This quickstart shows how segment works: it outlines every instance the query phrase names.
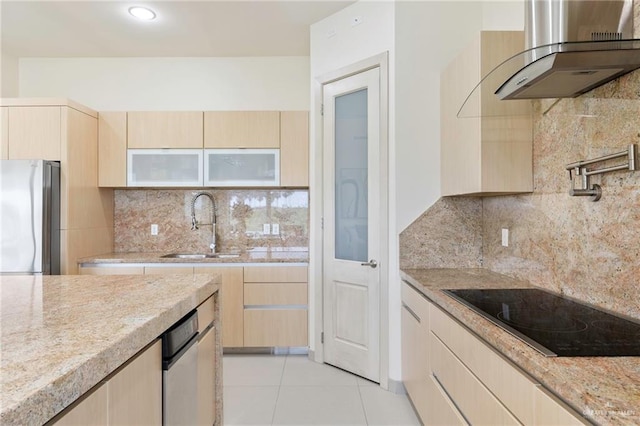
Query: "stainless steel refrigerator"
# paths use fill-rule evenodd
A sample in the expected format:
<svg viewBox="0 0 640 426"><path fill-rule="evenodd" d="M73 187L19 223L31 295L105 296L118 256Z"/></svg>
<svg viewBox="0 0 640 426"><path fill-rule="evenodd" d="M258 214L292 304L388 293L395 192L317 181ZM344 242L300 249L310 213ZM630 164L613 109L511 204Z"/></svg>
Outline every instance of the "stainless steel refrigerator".
<svg viewBox="0 0 640 426"><path fill-rule="evenodd" d="M0 274L45 274L58 275L60 271L60 163L42 160L0 160Z"/></svg>

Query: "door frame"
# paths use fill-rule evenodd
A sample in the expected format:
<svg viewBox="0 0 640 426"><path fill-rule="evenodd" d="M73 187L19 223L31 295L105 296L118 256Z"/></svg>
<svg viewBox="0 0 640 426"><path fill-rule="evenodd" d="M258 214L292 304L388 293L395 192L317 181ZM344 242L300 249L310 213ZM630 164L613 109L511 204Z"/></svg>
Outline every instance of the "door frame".
<svg viewBox="0 0 640 426"><path fill-rule="evenodd" d="M313 290L309 295L309 303L313 308L313 318L310 318L310 326L313 336L314 350L309 350L309 357L317 362L324 363L324 345L321 340L323 329L323 287L323 242L322 221L324 204L323 199L324 184L323 179L323 130L322 99L323 85L375 68L380 68L380 118L379 122L380 180L385 184L380 186L380 201L382 208L379 232L382 237L380 243L380 293L379 297L380 307L379 341L380 345L380 386L385 389L389 389L389 266L390 262L389 255L389 164L388 129L389 125L388 72L388 51L314 78L313 89L314 117L314 132L311 136L313 141L310 151L310 245L309 280Z"/></svg>

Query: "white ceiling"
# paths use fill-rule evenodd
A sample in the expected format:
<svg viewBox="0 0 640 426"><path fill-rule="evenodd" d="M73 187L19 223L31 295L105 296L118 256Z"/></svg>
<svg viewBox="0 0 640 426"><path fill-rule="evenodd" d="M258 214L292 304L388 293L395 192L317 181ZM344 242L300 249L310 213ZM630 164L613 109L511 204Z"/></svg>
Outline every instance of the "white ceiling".
<svg viewBox="0 0 640 426"><path fill-rule="evenodd" d="M0 3L1 21L2 53L19 57L129 57L133 56L164 57L233 56L309 56L309 25L320 20L353 3L355 1L267 1L263 0L245 1L118 1L2 1ZM156 20L149 22L136 21L128 13L128 8L134 5L151 7L157 14Z"/></svg>

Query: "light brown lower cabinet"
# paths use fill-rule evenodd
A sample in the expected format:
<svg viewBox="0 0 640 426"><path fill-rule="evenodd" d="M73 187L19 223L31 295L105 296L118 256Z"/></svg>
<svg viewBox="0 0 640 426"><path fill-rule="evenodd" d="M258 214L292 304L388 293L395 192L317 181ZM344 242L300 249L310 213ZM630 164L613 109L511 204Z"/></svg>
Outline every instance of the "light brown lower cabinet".
<svg viewBox="0 0 640 426"><path fill-rule="evenodd" d="M223 347L242 347L244 343L244 333L243 324L244 320L243 313L244 304L243 299L243 267L194 267L194 273L219 273L221 277L220 301L222 334L221 338Z"/></svg>
<svg viewBox="0 0 640 426"><path fill-rule="evenodd" d="M580 425L589 423L571 408L548 391L539 383L423 296L407 283L402 283L402 361L403 381L408 394L424 425L483 424L499 425L536 424Z"/></svg>
<svg viewBox="0 0 640 426"><path fill-rule="evenodd" d="M308 280L307 276L308 270L306 266L253 266L244 268L244 347L302 347L308 345Z"/></svg>
<svg viewBox="0 0 640 426"><path fill-rule="evenodd" d="M155 343L131 361L117 374L107 382L108 391L109 423L115 425L158 425L162 423L162 359L161 342L159 338Z"/></svg>
<svg viewBox="0 0 640 426"><path fill-rule="evenodd" d="M68 408L57 418L51 423L57 425L162 425L162 363L161 342L159 339L131 359L102 384Z"/></svg>
<svg viewBox="0 0 640 426"><path fill-rule="evenodd" d="M216 389L215 391L216 373L215 369L216 363L216 346L215 342L217 330L212 325L214 321L214 302L213 298L209 298L198 307L198 330L200 334L198 342L198 357L197 361L198 377L197 381L198 415L198 425L203 426L211 426L215 423L216 413Z"/></svg>
<svg viewBox="0 0 640 426"><path fill-rule="evenodd" d="M103 426L108 424L108 408L107 383L102 383L83 399L70 407L66 413L52 424L59 426Z"/></svg>
<svg viewBox="0 0 640 426"><path fill-rule="evenodd" d="M181 266L177 264L134 266L105 264L98 266L80 265L78 273L86 275L153 274L221 274L220 299L221 321L222 345L226 348L257 347L303 347L308 345L308 270L307 266L295 265L287 266L268 264L256 266Z"/></svg>
<svg viewBox="0 0 640 426"><path fill-rule="evenodd" d="M402 372L404 385L411 398L415 408L421 418L426 418L428 412L429 388L427 379L429 375L428 348L428 304L421 300L417 292L403 284L402 293L402 309L401 313L402 331Z"/></svg>

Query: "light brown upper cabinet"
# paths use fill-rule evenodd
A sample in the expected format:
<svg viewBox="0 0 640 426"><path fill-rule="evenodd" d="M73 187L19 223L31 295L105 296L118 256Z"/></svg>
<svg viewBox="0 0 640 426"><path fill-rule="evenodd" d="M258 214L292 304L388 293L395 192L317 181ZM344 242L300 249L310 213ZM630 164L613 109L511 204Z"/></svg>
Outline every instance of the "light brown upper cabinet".
<svg viewBox="0 0 640 426"><path fill-rule="evenodd" d="M532 101L499 100L493 93L509 76L509 71L493 73L469 99L459 118L457 113L478 82L499 64L524 49L524 34L519 31L483 31L451 62L441 75L441 183L442 195L495 195L533 191L532 150Z"/></svg>
<svg viewBox="0 0 640 426"><path fill-rule="evenodd" d="M154 112L128 112L128 127L127 132L128 148L144 149L163 148L203 148L203 112L174 112L156 111Z"/></svg>
<svg viewBox="0 0 640 426"><path fill-rule="evenodd" d="M102 253L113 251L113 190L98 188L98 121L96 112L84 106L67 99L47 98L2 98L2 108L6 113L7 127L2 129L8 159L40 159L60 161L61 169L60 231L61 275L77 274L77 259Z"/></svg>
<svg viewBox="0 0 640 426"><path fill-rule="evenodd" d="M276 111L210 111L204 113L204 148L280 148L280 112Z"/></svg>
<svg viewBox="0 0 640 426"><path fill-rule="evenodd" d="M126 168L127 152L127 112L100 112L98 123L99 169L99 186L104 187L125 187L127 184L126 180L127 172Z"/></svg>
<svg viewBox="0 0 640 426"><path fill-rule="evenodd" d="M42 159L54 161L61 161L62 121L62 111L60 106L13 106L8 108L8 159Z"/></svg>
<svg viewBox="0 0 640 426"><path fill-rule="evenodd" d="M284 187L307 187L309 184L309 127L308 111L284 111L280 113L280 166L281 170L280 177L280 185Z"/></svg>

